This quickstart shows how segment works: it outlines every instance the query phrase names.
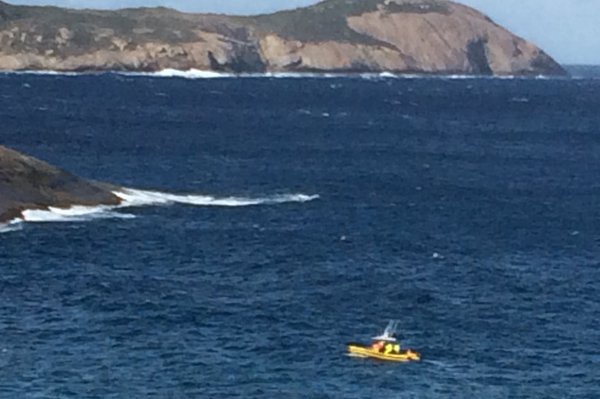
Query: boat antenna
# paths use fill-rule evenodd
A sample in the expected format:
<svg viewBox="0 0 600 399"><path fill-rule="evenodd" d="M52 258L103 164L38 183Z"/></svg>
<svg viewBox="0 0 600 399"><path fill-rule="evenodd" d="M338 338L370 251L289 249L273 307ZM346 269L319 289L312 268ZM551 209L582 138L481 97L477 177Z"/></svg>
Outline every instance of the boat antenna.
<svg viewBox="0 0 600 399"><path fill-rule="evenodd" d="M398 324L398 321L396 320L390 320L383 334L392 338L395 337L396 332Z"/></svg>
<svg viewBox="0 0 600 399"><path fill-rule="evenodd" d="M379 340L394 342L396 341L396 340L395 336L398 325L398 321L396 320L390 320L382 335L373 338Z"/></svg>

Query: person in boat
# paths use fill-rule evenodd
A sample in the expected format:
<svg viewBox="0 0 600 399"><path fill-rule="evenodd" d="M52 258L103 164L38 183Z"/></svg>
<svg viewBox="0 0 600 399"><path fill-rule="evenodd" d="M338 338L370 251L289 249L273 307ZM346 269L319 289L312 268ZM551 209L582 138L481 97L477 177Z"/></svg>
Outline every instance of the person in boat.
<svg viewBox="0 0 600 399"><path fill-rule="evenodd" d="M385 342L381 340L376 340L378 341L374 341L371 348L375 351L377 352L381 352L383 351L385 346Z"/></svg>
<svg viewBox="0 0 600 399"><path fill-rule="evenodd" d="M401 349L400 344L397 340L396 335L397 321L391 320L381 336L375 337L372 347L373 350L383 353L387 355L392 354L399 354Z"/></svg>

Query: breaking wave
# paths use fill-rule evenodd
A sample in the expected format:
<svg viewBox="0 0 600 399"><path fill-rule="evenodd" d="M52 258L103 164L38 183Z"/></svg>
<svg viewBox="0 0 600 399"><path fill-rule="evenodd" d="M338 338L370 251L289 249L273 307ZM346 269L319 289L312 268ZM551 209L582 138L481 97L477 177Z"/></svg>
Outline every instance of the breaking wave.
<svg viewBox="0 0 600 399"><path fill-rule="evenodd" d="M134 189L125 189L113 193L123 200L121 207L131 207L153 205L188 204L188 205L205 206L237 207L259 205L268 205L297 202L300 203L311 201L320 197L317 195L293 194L285 194L263 197L252 198L248 197L216 197L204 195L183 195L153 191L140 190Z"/></svg>
<svg viewBox="0 0 600 399"><path fill-rule="evenodd" d="M216 197L207 195L187 194L178 194L125 188L113 193L123 201L120 205L112 206L74 206L66 208L49 207L43 210L33 209L22 211L22 217L5 224L0 224L0 233L5 233L20 230L23 222L38 223L73 222L84 222L102 219L132 219L136 217L132 214L121 212L120 209L148 206L166 206L176 204L183 204L196 206L241 207L290 203L304 203L318 199L320 195L292 194L283 194L261 197Z"/></svg>
<svg viewBox="0 0 600 399"><path fill-rule="evenodd" d="M358 78L366 80L399 79L430 79L453 80L470 80L491 79L508 80L519 79L523 80L534 79L565 79L565 77L540 75L531 76L501 75L480 75L458 74L412 73L393 72L389 71L377 72L355 73L333 72L275 72L253 73L226 73L193 69L187 70L166 69L161 71L144 73L132 72L117 72L115 73L136 76L141 76L167 78L206 79L219 78L279 78L290 79L295 78L299 79L306 78L318 79L341 78Z"/></svg>
<svg viewBox="0 0 600 399"><path fill-rule="evenodd" d="M194 79L224 78L229 77L233 77L236 75L225 73L192 69L186 71L182 70L170 69L165 69L160 71L151 73L144 73L138 74L143 76L166 77L176 77Z"/></svg>
<svg viewBox="0 0 600 399"><path fill-rule="evenodd" d="M187 70L166 69L161 71L144 73L130 72L116 73L132 76L141 76L163 78L175 78L198 79L229 78L330 78L349 77L358 76L354 74L330 73L318 73L296 72L276 72L254 73L229 73L209 71L193 69Z"/></svg>
<svg viewBox="0 0 600 399"><path fill-rule="evenodd" d="M12 221L7 223L0 223L0 234L5 233L21 230L22 228L22 224L20 219L16 219Z"/></svg>
<svg viewBox="0 0 600 399"><path fill-rule="evenodd" d="M491 79L497 78L502 79L512 79L516 76L491 76L469 75L428 74L408 73L396 73L387 71L381 72L354 73L332 72L276 72L254 73L225 73L192 69L187 71L171 69L166 69L158 72L140 73L123 73L128 75L154 77L167 78L206 79L217 78L267 78L300 79L304 78L319 79L342 78L359 78L365 80L398 79Z"/></svg>
<svg viewBox="0 0 600 399"><path fill-rule="evenodd" d="M476 75L454 74L430 74L410 73L390 72L390 71L366 73L320 72L276 72L254 73L229 73L195 69L184 70L172 69L164 69L164 70L153 72L131 72L117 71L95 72L67 72L46 70L34 71L1 71L0 75L15 74L48 75L73 76L98 75L106 74L111 75L120 75L138 77L173 78L198 79L233 78L314 78L354 78L369 80L392 79L433 79L452 80L475 79L545 79L569 79L564 77L539 75L535 76L520 76L506 75L498 76Z"/></svg>
<svg viewBox="0 0 600 399"><path fill-rule="evenodd" d="M50 207L46 210L26 210L22 212L23 220L27 222L34 222L38 223L51 222L75 222L88 221L96 219L109 219L113 218L128 219L136 218L134 215L113 211L117 207L103 206L73 206L69 208L60 208Z"/></svg>

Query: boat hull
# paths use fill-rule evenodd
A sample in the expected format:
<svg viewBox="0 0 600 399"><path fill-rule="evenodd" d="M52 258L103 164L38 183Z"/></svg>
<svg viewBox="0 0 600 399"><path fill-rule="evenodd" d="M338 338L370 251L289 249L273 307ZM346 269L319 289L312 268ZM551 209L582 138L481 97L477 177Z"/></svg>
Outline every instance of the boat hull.
<svg viewBox="0 0 600 399"><path fill-rule="evenodd" d="M374 350L370 347L358 344L348 344L348 353L352 356L360 357L365 358L371 358L380 360L384 361L399 362L413 362L420 361L421 357L419 353L410 350L402 351L399 353L391 353L387 354Z"/></svg>

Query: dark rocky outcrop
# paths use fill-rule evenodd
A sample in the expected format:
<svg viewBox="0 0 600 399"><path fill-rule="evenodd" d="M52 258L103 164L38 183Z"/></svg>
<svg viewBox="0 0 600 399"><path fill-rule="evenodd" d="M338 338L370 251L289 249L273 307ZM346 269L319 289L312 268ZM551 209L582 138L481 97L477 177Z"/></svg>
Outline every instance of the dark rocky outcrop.
<svg viewBox="0 0 600 399"><path fill-rule="evenodd" d="M554 60L534 45L514 35L474 9L445 0L326 0L314 6L264 15L243 17L219 15L187 14L164 8L127 9L115 11L75 10L52 7L35 7L15 6L0 2L0 70L116 71L154 71L171 68L183 70L194 69L233 72L379 72L383 71L433 74L560 75L566 73Z"/></svg>
<svg viewBox="0 0 600 399"><path fill-rule="evenodd" d="M0 223L9 221L20 216L22 211L26 209L45 209L50 206L64 208L74 205L117 205L122 201L111 192L119 187L102 183L86 180L54 167L44 162L9 149L0 145Z"/></svg>

